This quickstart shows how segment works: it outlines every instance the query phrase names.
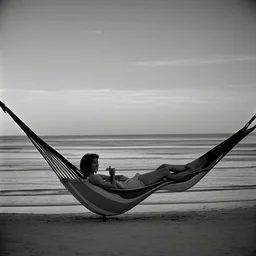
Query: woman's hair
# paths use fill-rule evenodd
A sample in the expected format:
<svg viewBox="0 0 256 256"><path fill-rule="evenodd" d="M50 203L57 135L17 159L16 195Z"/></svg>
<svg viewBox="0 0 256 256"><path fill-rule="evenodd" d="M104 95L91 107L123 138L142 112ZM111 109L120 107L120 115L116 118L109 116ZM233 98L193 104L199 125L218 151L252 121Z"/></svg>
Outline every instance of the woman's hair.
<svg viewBox="0 0 256 256"><path fill-rule="evenodd" d="M80 169L84 177L84 178L88 178L87 177L90 172L90 166L93 160L96 158L98 159L99 157L99 155L92 153L87 153L89 154L85 154L82 158L80 162Z"/></svg>

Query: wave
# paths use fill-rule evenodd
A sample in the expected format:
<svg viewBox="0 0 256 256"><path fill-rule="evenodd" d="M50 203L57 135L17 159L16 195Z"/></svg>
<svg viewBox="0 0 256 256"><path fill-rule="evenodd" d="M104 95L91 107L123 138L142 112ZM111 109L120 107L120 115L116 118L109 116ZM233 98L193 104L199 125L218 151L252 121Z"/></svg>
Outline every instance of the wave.
<svg viewBox="0 0 256 256"><path fill-rule="evenodd" d="M30 189L25 190L24 189L20 190L4 190L0 191L0 196L33 196L56 195L66 195L70 193L65 189L34 189L28 190Z"/></svg>
<svg viewBox="0 0 256 256"><path fill-rule="evenodd" d="M46 165L45 167L41 166L43 167L36 168L32 166L33 167L22 167L18 168L14 166L12 167L8 166L8 171L6 167L4 170L4 166L0 167L0 173L3 172L7 173L12 172L40 172L45 171L43 172L48 172L52 173L52 172L51 168ZM245 163L241 166L215 166L214 169L224 170L228 170L233 169L231 170L240 169L251 169L256 168L256 165L250 165L252 164L247 165L246 166ZM148 168L141 168L138 166L135 167L137 168L126 167L128 168L118 168L119 173L120 172L124 172L128 171L133 172L148 171L152 171L152 169ZM99 170L99 172L105 172L105 170ZM233 161L231 158L230 161ZM180 157L179 160L181 160Z"/></svg>
<svg viewBox="0 0 256 256"><path fill-rule="evenodd" d="M27 189L23 189L21 190L4 190L0 191L0 197L3 196L37 196L54 195L58 196L59 195L69 195L69 192L65 189L30 189L32 190ZM226 186L207 188L202 188L204 187L198 188L193 188L185 192L193 193L194 192L220 191L241 190L247 190L256 189L256 185L242 185L230 186ZM171 193L168 191L162 190L156 192L157 194L162 193Z"/></svg>
<svg viewBox="0 0 256 256"><path fill-rule="evenodd" d="M141 205L148 205L146 206L152 205L150 206L157 205L183 205L190 204L188 205L195 204L207 204L226 203L230 203L249 202L255 202L256 204L256 199L234 199L230 200L211 200L207 201L207 200L202 201L196 200L174 202L170 201L165 201L157 202L153 201L153 202L148 201L144 201L139 204ZM66 202L68 203L55 203L43 204L45 203L39 204L10 204L0 205L0 208L5 208L10 207L8 208L25 207L41 207L68 206L81 206L81 204L79 203L73 202L75 203Z"/></svg>

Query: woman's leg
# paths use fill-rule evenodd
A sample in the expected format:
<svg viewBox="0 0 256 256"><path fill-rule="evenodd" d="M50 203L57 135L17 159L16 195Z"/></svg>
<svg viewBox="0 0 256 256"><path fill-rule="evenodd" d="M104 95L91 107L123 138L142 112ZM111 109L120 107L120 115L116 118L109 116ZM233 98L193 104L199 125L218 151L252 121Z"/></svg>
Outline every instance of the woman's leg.
<svg viewBox="0 0 256 256"><path fill-rule="evenodd" d="M168 168L166 167L162 167L164 168L159 168L151 172L146 173L142 174L138 177L139 180L143 182L146 186L149 185L153 184L159 181L163 180L163 178L164 178L170 174L170 172Z"/></svg>
<svg viewBox="0 0 256 256"><path fill-rule="evenodd" d="M185 165L176 165L164 164L158 167L156 170L158 170L166 167L167 168L168 168L170 172L177 173L179 173L189 169L193 171L197 171L201 166L202 168L207 161L205 157L201 159L200 158L193 161Z"/></svg>
<svg viewBox="0 0 256 256"><path fill-rule="evenodd" d="M147 173L142 174L137 178L141 181L147 186L153 184L162 180L165 178L169 180L175 181L181 179L186 176L190 174L191 174L191 170L186 168L185 166L179 166L178 169L175 169L176 173L171 173L169 168L167 167L158 168L154 171ZM182 169L183 171L180 170Z"/></svg>
<svg viewBox="0 0 256 256"><path fill-rule="evenodd" d="M160 166L155 170L151 172L140 175L138 178L141 181L147 186L162 180L166 178L173 181L181 179L186 176L201 169L200 167L201 167L205 164L206 160L205 158L201 159L198 159L186 165L172 165L164 164Z"/></svg>
<svg viewBox="0 0 256 256"><path fill-rule="evenodd" d="M184 165L176 165L164 164L160 166L155 170L157 170L161 169L165 167L169 169L170 172L177 173L185 171L187 168L188 170L188 167Z"/></svg>
<svg viewBox="0 0 256 256"><path fill-rule="evenodd" d="M196 172L203 168L204 166L207 162L207 161L206 157L202 157L204 158L199 158L185 165L188 170L189 168L192 172Z"/></svg>
<svg viewBox="0 0 256 256"><path fill-rule="evenodd" d="M186 169L186 170L181 172L175 173L168 173L170 174L165 177L165 178L169 179L167 180L175 181L179 180L188 175L191 174L191 170L190 169Z"/></svg>

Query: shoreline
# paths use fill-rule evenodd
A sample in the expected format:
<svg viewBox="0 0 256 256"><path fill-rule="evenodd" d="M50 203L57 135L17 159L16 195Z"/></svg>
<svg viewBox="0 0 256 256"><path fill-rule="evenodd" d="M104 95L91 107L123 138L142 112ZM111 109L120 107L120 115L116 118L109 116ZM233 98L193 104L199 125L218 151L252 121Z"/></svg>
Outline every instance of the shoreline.
<svg viewBox="0 0 256 256"><path fill-rule="evenodd" d="M251 206L256 205L256 188L251 189L231 190L218 191L220 190L210 191L193 191L191 190L180 193L155 193L153 194L135 207L128 211L128 213L143 212L150 212L155 211L159 212L164 211L183 211L211 209L219 209L234 208L244 206ZM67 193L64 195L56 195L52 196L46 195L34 196L9 196L0 198L0 213L30 213L41 214L82 213L90 211L81 204L71 195Z"/></svg>
<svg viewBox="0 0 256 256"><path fill-rule="evenodd" d="M238 200L240 199L228 200L200 201L196 201L192 202L191 201L181 202L155 202L156 203L149 202L145 202L138 205L131 209L127 212L121 215L152 212L173 212L200 211L223 210L234 209L244 207L252 207L256 206L256 201L255 196L254 198L245 200L246 199ZM0 214L40 214L49 214L47 215L56 214L76 214L93 213L85 207L79 203L63 205L42 205L6 206L0 207Z"/></svg>
<svg viewBox="0 0 256 256"><path fill-rule="evenodd" d="M234 213L242 211L253 211L256 213L256 202L250 204L236 205L232 205L224 207L223 205L215 205L212 207L202 206L194 208L186 209L188 208L164 209L160 209L154 208L149 211L148 207L140 207L141 209L136 208L122 214L111 216L107 216L107 219L111 220L112 219L128 219L139 218L146 219L147 217L152 218L156 217L157 220L159 216L177 215L182 214L182 215L187 214L200 214L198 215L211 214L212 212L216 212L223 213L221 212L229 213L233 212ZM74 218L78 217L92 219L97 219L101 220L101 215L96 214L92 212L85 208L86 211L82 212L77 212L55 213L0 213L0 220L2 219L9 218L13 217L18 219L23 217L26 218L36 219L39 218L53 218L53 219L74 217ZM256 215L255 216L255 222L256 220Z"/></svg>
<svg viewBox="0 0 256 256"><path fill-rule="evenodd" d="M163 208L158 208L157 204L156 206L150 205L150 208L146 205L139 205L135 207L127 212L122 214L110 216L105 216L109 219L114 218L112 219L119 218L133 218L135 215L137 219L138 216L149 216L171 214L197 213L206 214L210 212L232 212L243 210L250 210L255 211L255 221L256 219L256 200L251 202L246 202L238 204L231 202L232 204L226 205L228 204L218 203L215 202L210 206L206 204L197 205L194 207L178 207L170 209L169 207ZM15 217L26 217L31 218L35 217L37 218L44 217L55 218L69 216L71 217L82 216L90 218L101 219L102 216L94 213L89 210L82 205L78 208L83 208L85 211L78 211L56 212L47 213L43 212L36 213L34 212L0 212L0 220L2 218L14 216Z"/></svg>
<svg viewBox="0 0 256 256"><path fill-rule="evenodd" d="M251 211L256 213L256 203L252 203L254 204L234 205L225 207L216 205L213 207L209 207L203 206L188 210L184 208L174 209L158 209L154 208L149 211L147 208L140 209L136 208L122 214L111 216L107 216L108 219L128 219L139 218L146 219L147 217L152 218L156 217L156 219L161 216L177 215L182 214L182 215L187 214L192 214L190 213L202 215L206 214L209 215L214 212L225 213L234 213L242 211ZM86 209L88 211L80 212L53 213L0 213L0 220L13 217L18 219L23 217L28 218L36 218L34 219L40 218L44 219L45 218L53 218L53 219L74 217L74 218L78 217L92 219L102 219L101 215L96 214ZM255 216L255 222L256 220L256 214Z"/></svg>
<svg viewBox="0 0 256 256"><path fill-rule="evenodd" d="M256 251L255 239L256 235L256 204L226 209L222 208L184 211L144 212L129 212L125 214L106 218L108 222L103 222L101 217L92 213L40 214L27 214L8 213L0 214L1 227L1 241L2 255L15 255L19 256L34 255L83 255L147 255L185 255L214 256L218 255L247 256L255 255Z"/></svg>

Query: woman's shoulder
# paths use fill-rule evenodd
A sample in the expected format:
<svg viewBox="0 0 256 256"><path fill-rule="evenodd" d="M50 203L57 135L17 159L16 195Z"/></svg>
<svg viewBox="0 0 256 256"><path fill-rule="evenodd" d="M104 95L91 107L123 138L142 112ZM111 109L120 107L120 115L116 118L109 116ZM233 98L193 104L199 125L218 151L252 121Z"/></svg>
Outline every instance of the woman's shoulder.
<svg viewBox="0 0 256 256"><path fill-rule="evenodd" d="M102 179L101 175L97 174L93 174L95 175L91 175L88 179L90 183L91 182L93 184L103 188L115 188L117 187L113 185L109 182L104 181L104 179Z"/></svg>

